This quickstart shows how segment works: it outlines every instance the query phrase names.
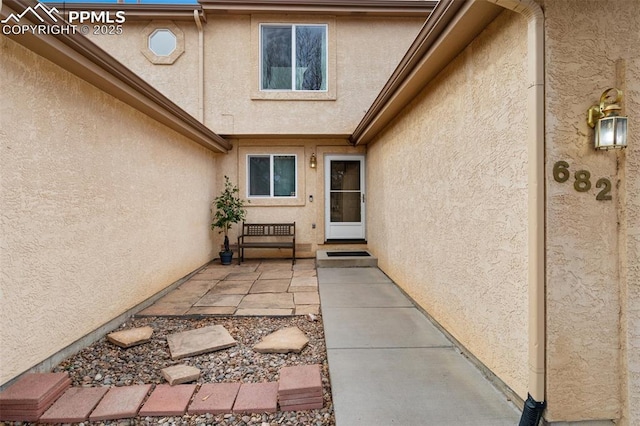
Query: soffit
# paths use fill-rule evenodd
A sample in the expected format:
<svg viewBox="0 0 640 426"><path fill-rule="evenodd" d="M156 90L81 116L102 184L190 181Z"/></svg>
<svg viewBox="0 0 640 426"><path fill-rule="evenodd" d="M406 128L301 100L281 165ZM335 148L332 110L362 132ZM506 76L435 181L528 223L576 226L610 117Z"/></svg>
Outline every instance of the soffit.
<svg viewBox="0 0 640 426"><path fill-rule="evenodd" d="M214 152L225 153L233 147L229 142L209 129L149 84L81 34L69 34L47 35L28 33L6 36L93 85L195 142ZM0 17L5 18L12 13L21 14L27 7L36 5L34 1L15 0L4 0ZM51 25L56 23L50 18L45 16L46 24ZM28 21L28 14L21 18Z"/></svg>
<svg viewBox="0 0 640 426"><path fill-rule="evenodd" d="M485 1L463 0L442 0L436 7L425 23L417 37L349 139L353 145L369 143L411 102L430 81L434 78L491 22L504 10L500 7Z"/></svg>
<svg viewBox="0 0 640 426"><path fill-rule="evenodd" d="M177 5L167 4L143 4L121 3L79 3L47 2L47 6L56 7L63 16L67 15L68 11L74 10L79 11L103 11L108 12L125 11L127 21L152 20L194 21L194 11L198 11L198 13L205 22L201 4L181 4Z"/></svg>
<svg viewBox="0 0 640 426"><path fill-rule="evenodd" d="M430 0L198 0L206 12L214 11L218 13L243 14L268 13L291 13L314 14L349 15L380 16L427 16L439 2Z"/></svg>

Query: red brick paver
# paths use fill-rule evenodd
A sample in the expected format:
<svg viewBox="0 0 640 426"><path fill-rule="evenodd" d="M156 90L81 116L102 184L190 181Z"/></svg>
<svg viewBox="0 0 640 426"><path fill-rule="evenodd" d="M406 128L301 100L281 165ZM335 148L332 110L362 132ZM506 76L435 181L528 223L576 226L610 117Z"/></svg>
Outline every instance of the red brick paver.
<svg viewBox="0 0 640 426"><path fill-rule="evenodd" d="M121 387L112 387L104 397L89 417L90 421L113 420L135 417L144 400L151 389L152 385L149 384L145 385L137 385Z"/></svg>
<svg viewBox="0 0 640 426"><path fill-rule="evenodd" d="M321 373L319 364L308 365L284 367L280 371L280 376L278 394L280 397L288 395L313 394L322 396L322 384Z"/></svg>
<svg viewBox="0 0 640 426"><path fill-rule="evenodd" d="M35 421L50 407L52 403L64 393L71 385L71 381L67 373L31 373L25 375L0 394L0 420L11 421Z"/></svg>
<svg viewBox="0 0 640 426"><path fill-rule="evenodd" d="M277 411L277 404L278 382L267 382L265 383L243 383L240 388L233 409L233 413L273 413Z"/></svg>
<svg viewBox="0 0 640 426"><path fill-rule="evenodd" d="M76 423L88 420L89 415L109 389L105 387L94 387L90 388L74 387L67 390L40 418L40 423Z"/></svg>
<svg viewBox="0 0 640 426"><path fill-rule="evenodd" d="M139 412L139 416L181 416L185 414L187 407L197 385L190 384L186 384L171 386L166 384L156 385L156 387L149 398L142 407Z"/></svg>
<svg viewBox="0 0 640 426"><path fill-rule="evenodd" d="M188 409L188 414L206 414L204 413L218 414L231 413L233 405L240 388L240 383L211 383L209 384L203 384Z"/></svg>

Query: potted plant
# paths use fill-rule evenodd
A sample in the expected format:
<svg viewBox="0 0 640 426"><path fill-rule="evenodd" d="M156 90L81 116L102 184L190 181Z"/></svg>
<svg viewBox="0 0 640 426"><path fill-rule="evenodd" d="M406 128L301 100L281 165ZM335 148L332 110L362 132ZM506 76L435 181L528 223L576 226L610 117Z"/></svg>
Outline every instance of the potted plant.
<svg viewBox="0 0 640 426"><path fill-rule="evenodd" d="M224 233L224 251L219 252L222 265L229 265L232 261L233 251L230 250L229 245L228 231L233 224L244 220L246 216L245 202L238 197L239 192L238 188L231 183L228 176L225 175L225 187L223 192L213 200L212 206L213 220L211 226L212 230L219 228L219 233Z"/></svg>

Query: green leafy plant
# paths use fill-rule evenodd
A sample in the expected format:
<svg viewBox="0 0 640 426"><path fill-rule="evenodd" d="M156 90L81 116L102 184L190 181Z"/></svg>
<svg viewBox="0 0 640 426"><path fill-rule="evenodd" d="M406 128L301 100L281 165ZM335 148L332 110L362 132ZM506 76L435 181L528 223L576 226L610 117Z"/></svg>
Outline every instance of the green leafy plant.
<svg viewBox="0 0 640 426"><path fill-rule="evenodd" d="M245 202L238 197L239 191L238 187L232 184L228 176L225 175L225 187L223 192L213 200L212 206L213 220L211 226L212 231L219 227L219 233L224 233L224 252L230 252L229 243L228 232L231 228L233 224L244 220L246 216Z"/></svg>

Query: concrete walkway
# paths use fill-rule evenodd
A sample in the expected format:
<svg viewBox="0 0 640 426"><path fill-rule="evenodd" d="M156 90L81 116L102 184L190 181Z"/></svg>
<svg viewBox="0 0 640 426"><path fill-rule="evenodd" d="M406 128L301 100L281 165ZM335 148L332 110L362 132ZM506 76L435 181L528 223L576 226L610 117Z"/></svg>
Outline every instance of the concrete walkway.
<svg viewBox="0 0 640 426"><path fill-rule="evenodd" d="M337 426L436 425L512 426L518 423L520 413L492 385L411 302L379 268L319 268L317 271L335 414Z"/></svg>

